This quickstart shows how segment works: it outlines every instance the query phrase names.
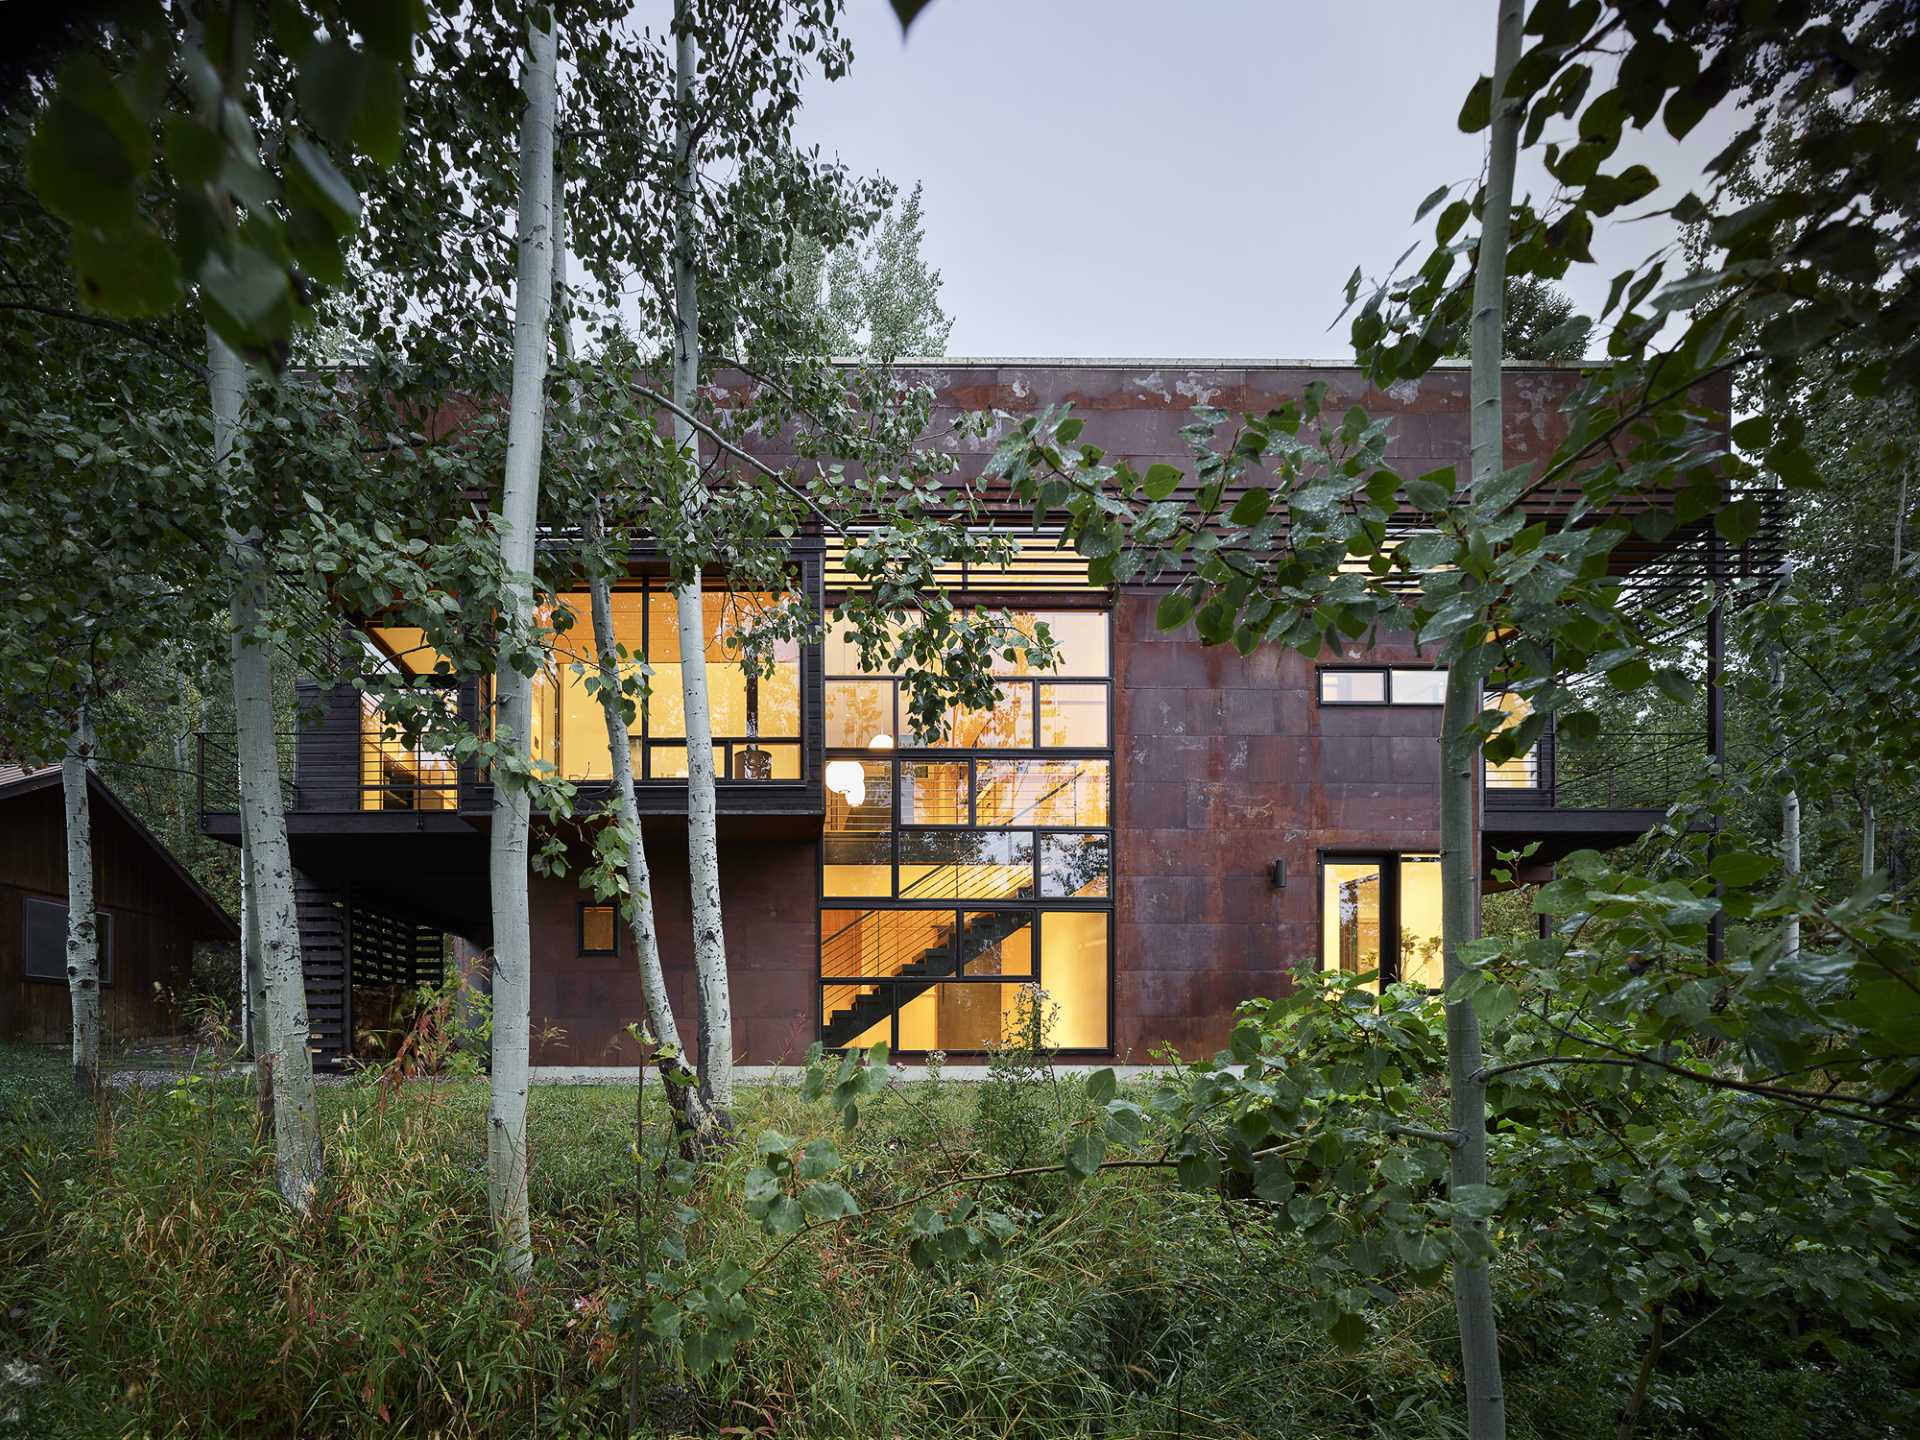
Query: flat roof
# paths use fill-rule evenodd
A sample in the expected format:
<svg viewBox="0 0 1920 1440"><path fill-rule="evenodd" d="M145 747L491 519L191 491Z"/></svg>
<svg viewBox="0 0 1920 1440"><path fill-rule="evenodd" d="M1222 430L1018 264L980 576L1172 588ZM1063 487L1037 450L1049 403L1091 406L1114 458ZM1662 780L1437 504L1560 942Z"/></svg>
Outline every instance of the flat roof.
<svg viewBox="0 0 1920 1440"><path fill-rule="evenodd" d="M1309 369L1356 370L1360 368L1355 361L1323 358L1247 358L1195 356L1185 357L959 356L904 356L887 363L897 366L938 367L1014 367L1094 369L1132 369L1146 367L1206 369ZM1501 368L1511 370L1577 371L1601 362L1504 359ZM1432 369L1467 370L1472 362L1466 358L1447 357L1433 362ZM872 357L832 356L829 363L850 365L872 363Z"/></svg>

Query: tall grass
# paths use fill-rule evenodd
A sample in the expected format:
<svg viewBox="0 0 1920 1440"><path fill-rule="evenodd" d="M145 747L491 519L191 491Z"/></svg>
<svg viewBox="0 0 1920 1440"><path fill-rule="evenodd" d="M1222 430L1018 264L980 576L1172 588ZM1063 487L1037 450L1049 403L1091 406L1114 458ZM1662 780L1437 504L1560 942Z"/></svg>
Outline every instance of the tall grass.
<svg viewBox="0 0 1920 1440"><path fill-rule="evenodd" d="M730 1364L697 1381L655 1347L643 1355L641 1412L653 1434L805 1437L1419 1437L1457 1434L1451 1308L1442 1289L1404 1293L1366 1350L1339 1355L1307 1316L1314 1280L1308 1257L1247 1207L1181 1191L1151 1172L1110 1173L1074 1190L1045 1176L997 1198L1022 1214L1024 1232L1001 1259L923 1273L907 1263L899 1225L855 1223L780 1250L747 1219L739 1196L747 1148L712 1166L686 1206L646 1193L636 1222L632 1091L616 1087L537 1088L530 1113L536 1285L515 1295L497 1275L485 1217L483 1087L476 1083L355 1084L324 1092L331 1177L326 1204L302 1224L279 1203L245 1083L206 1077L170 1090L123 1092L95 1114L47 1092L23 1101L0 1082L0 1358L37 1366L40 1384L0 1389L0 1432L39 1436L625 1436L632 1343L617 1318L643 1302L641 1223L656 1264L675 1235L693 1260L728 1256L754 1272L755 1331ZM926 1084L889 1096L842 1146L865 1207L913 1194L934 1156L967 1155L986 1170L1052 1146L1080 1100L1036 1068L1008 1064L986 1085ZM1514 1355L1515 1434L1580 1437L1612 1434L1612 1394L1634 1355L1630 1334L1543 1308ZM1740 1390L1709 1369L1667 1384L1650 1434L1886 1435L1856 1402L1873 1365L1829 1360L1764 1393L1822 1421L1818 1431L1741 1417ZM803 1139L826 1131L831 1115L773 1086L745 1096L742 1123ZM1688 1428L1708 1413L1724 1431Z"/></svg>

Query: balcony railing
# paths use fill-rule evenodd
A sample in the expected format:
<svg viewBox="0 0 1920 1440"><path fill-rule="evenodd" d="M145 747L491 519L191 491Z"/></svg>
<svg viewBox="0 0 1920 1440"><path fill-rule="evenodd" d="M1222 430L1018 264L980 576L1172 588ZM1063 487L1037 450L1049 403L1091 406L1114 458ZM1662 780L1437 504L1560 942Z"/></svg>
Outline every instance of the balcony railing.
<svg viewBox="0 0 1920 1440"><path fill-rule="evenodd" d="M1708 749L1703 732L1632 730L1607 732L1576 748L1556 743L1549 737L1526 759L1487 769L1485 801L1489 809L1666 809L1696 777Z"/></svg>
<svg viewBox="0 0 1920 1440"><path fill-rule="evenodd" d="M490 791L485 776L428 747L323 729L276 734L283 804L289 812L330 814L457 812L462 805L485 804ZM746 791L783 781L797 784L803 772L804 756L799 738L721 737L713 745L717 781L724 789ZM201 814L233 814L239 811L238 764L235 737L230 733L203 733L198 737L197 790ZM635 777L642 791L685 785L686 742L670 740L644 742L637 736L632 738ZM581 785L605 785L605 776L579 779Z"/></svg>

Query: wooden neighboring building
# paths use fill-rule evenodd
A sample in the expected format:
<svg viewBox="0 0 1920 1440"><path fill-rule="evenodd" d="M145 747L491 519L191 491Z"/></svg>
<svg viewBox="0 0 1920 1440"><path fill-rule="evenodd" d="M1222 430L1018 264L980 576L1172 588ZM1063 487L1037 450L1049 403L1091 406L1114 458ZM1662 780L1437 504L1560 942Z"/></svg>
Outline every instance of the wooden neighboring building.
<svg viewBox="0 0 1920 1440"><path fill-rule="evenodd" d="M953 575L955 597L1045 619L1066 650L1063 668L1041 676L1008 671L995 711L962 715L942 737L914 737L890 676L865 673L841 637L781 652L775 674L748 684L722 641L710 637L723 901L738 1055L750 1063L795 1062L816 1039L831 1047L891 1040L898 1053L976 1055L999 1040L1021 990L1037 981L1063 1009L1055 1039L1065 1053L1143 1060L1165 1045L1196 1056L1223 1044L1240 1001L1285 991L1296 967L1321 965L1430 983L1437 974L1440 675L1403 634L1316 661L1273 646L1246 657L1155 626L1156 586L1091 587L1084 563L1009 503L1000 520L1023 554L1009 571ZM337 1059L352 1045L355 988L398 973L417 980L437 961L441 931L483 948L490 942L486 859L492 790L472 769L388 739L358 692L305 686L288 794L316 1050ZM1320 382L1331 414L1356 404L1391 422L1388 462L1407 477L1468 461L1468 374L1450 366L1378 392L1351 365L953 360L902 367L937 397L928 439L954 448L958 479L978 478L994 442L952 438L960 412L1019 417L1069 402L1111 460L1192 467L1183 430L1196 404L1258 414ZM1644 833L1719 735L1715 705L1702 731L1621 737L1604 764L1553 745L1485 774L1482 860L1537 840L1536 872L1576 847L1616 844ZM657 558L639 553L613 599L619 640L654 666L654 699L634 723L631 745L667 977L684 1033L694 1026L677 630ZM530 879L536 1063L630 1063L642 996L623 926L569 879ZM1673 613L1732 579L1768 571L1770 535L1734 552L1698 524L1656 541L1623 543L1615 564L1647 603ZM604 726L566 656L536 680L535 754L580 786L576 815L599 807L609 766ZM1515 364L1505 374L1507 463L1540 463L1563 438L1576 369ZM830 608L849 582L834 537L800 535L793 544L793 585ZM204 737L202 811L209 834L237 840L229 742ZM430 675L418 636L372 622L362 632L397 665ZM792 435L755 435L743 441L776 466L797 458ZM469 716L481 693L469 682L450 687ZM1717 665L1718 624L1705 637Z"/></svg>
<svg viewBox="0 0 1920 1440"><path fill-rule="evenodd" d="M96 902L101 917L102 1032L120 1040L167 1033L175 1024L173 1009L190 982L196 943L238 943L238 929L227 914L96 774L89 776ZM0 766L0 1040L55 1044L70 1038L71 1012L65 953L67 926L67 854L62 776L58 766L31 771Z"/></svg>

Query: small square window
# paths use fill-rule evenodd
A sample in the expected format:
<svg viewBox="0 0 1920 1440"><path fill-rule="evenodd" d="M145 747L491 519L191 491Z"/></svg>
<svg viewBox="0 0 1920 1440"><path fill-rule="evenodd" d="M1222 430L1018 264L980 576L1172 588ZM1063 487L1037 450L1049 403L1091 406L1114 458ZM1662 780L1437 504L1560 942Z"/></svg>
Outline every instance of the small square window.
<svg viewBox="0 0 1920 1440"><path fill-rule="evenodd" d="M579 940L578 953L583 956L596 955L614 955L618 953L618 908L612 905L582 904L579 908Z"/></svg>

